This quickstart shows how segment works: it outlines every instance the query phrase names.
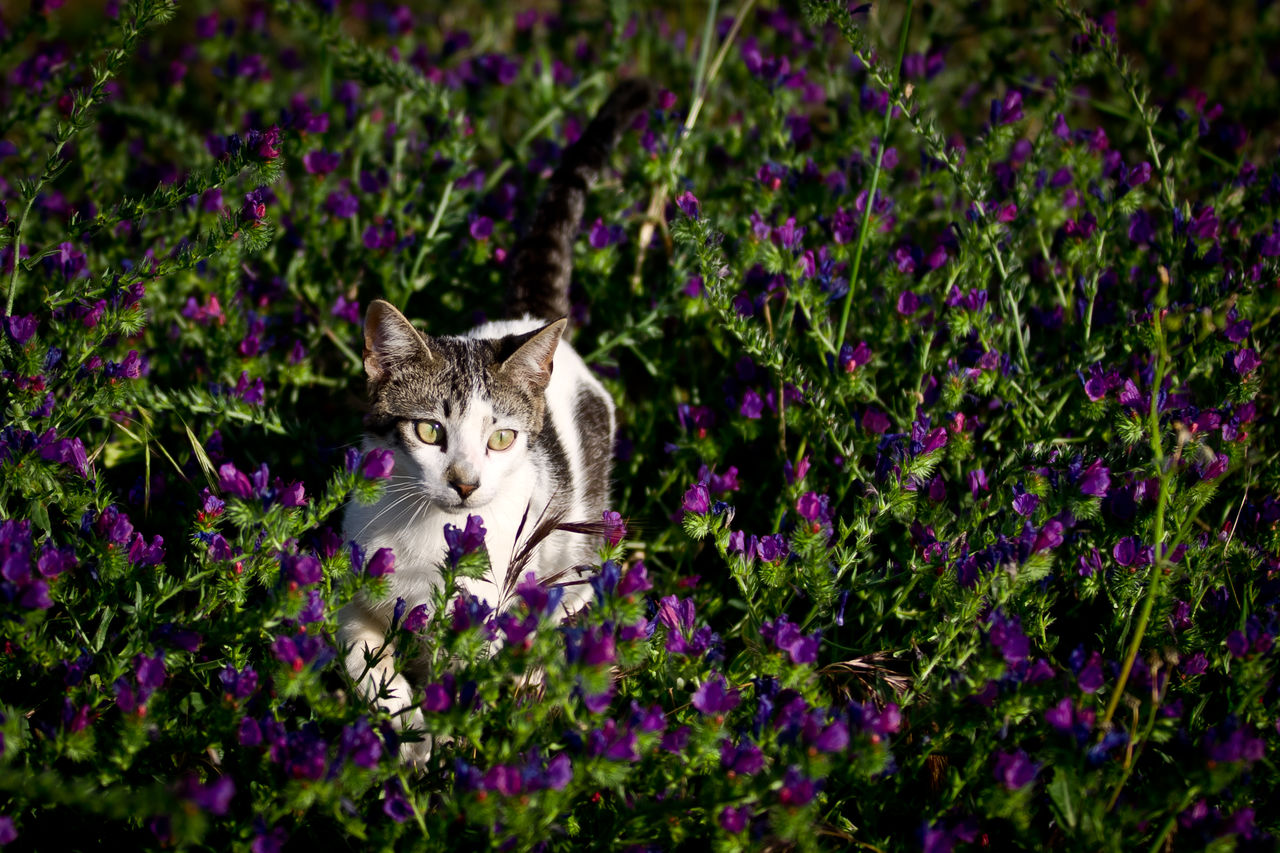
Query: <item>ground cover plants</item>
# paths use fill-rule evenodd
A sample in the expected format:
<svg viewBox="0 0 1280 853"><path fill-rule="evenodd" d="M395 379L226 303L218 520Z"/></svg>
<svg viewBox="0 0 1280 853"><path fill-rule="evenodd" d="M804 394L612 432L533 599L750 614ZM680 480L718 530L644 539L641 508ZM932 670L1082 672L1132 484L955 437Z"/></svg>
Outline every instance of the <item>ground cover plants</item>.
<svg viewBox="0 0 1280 853"><path fill-rule="evenodd" d="M15 849L479 849L975 849L1273 849L1278 823L1280 564L1276 314L1280 308L1280 178L1276 160L1280 12L1266 3L1187 14L1180 4L875 4L735 5L563 4L556 13L467 3L448 13L392 4L37 1L0 10L0 396L0 843ZM392 632L432 648L434 671L420 698L433 756L420 774L400 765L391 721L357 697L337 658L335 611L358 590L384 588L395 554L363 554L341 537L341 506L385 489L386 459L359 453L362 309L383 296L437 335L501 314L503 266L559 153L617 79L646 74L664 89L660 105L627 135L587 208L575 271L576 344L619 401L616 484L607 535L591 608L568 625L552 618L559 591L527 582L507 613L442 588L432 608L404 608ZM447 577L484 570L483 523L451 532Z"/></svg>

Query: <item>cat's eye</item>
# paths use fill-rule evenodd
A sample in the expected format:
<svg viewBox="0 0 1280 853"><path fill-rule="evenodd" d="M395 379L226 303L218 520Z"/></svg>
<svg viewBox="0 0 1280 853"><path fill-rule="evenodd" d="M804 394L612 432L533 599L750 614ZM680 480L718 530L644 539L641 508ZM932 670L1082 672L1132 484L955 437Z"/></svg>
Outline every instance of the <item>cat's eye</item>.
<svg viewBox="0 0 1280 853"><path fill-rule="evenodd" d="M442 443L444 438L444 431L442 426L438 422L430 421L418 421L415 426L416 436L424 443L430 445L437 445Z"/></svg>
<svg viewBox="0 0 1280 853"><path fill-rule="evenodd" d="M488 447L493 450L498 451L503 451L512 446L516 436L516 431L511 429L500 429L492 433L488 441Z"/></svg>

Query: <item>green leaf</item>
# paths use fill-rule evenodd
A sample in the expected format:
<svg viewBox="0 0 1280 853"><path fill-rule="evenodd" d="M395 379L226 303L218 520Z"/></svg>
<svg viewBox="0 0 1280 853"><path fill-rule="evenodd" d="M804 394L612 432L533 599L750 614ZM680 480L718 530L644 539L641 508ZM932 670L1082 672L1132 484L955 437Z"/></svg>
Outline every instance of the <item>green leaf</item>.
<svg viewBox="0 0 1280 853"><path fill-rule="evenodd" d="M1047 787L1057 820L1072 830L1077 827L1079 800L1075 789L1079 783L1066 772L1060 768L1055 771L1054 777Z"/></svg>

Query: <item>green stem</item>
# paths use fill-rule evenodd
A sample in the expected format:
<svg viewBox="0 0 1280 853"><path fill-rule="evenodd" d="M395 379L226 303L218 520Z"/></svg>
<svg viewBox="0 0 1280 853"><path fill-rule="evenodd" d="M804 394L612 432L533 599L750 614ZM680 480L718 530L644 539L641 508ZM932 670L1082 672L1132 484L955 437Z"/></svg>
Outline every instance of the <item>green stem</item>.
<svg viewBox="0 0 1280 853"><path fill-rule="evenodd" d="M1166 468L1161 439L1158 408L1159 392L1165 376L1167 355L1161 319L1165 298L1166 287L1162 287L1154 308L1153 321L1156 338L1156 371L1150 391L1151 399L1148 416L1148 426L1153 457L1159 480L1159 492L1154 521L1154 556L1149 574L1148 587L1135 627L1134 632L1113 692L1109 700L1100 728L1100 737L1105 735L1123 693L1149 623L1151 613L1159 593L1160 581L1168 560L1164 546L1165 520L1172 469Z"/></svg>
<svg viewBox="0 0 1280 853"><path fill-rule="evenodd" d="M871 216L881 171L883 154L888 142L893 110L893 102L886 104L884 118L873 170L849 278L849 288L843 305L838 333L835 337L835 343L839 346L844 342L864 249L867 238ZM894 67L894 75L900 75L902 64L905 54L914 0L909 0L901 27L897 57L897 61Z"/></svg>

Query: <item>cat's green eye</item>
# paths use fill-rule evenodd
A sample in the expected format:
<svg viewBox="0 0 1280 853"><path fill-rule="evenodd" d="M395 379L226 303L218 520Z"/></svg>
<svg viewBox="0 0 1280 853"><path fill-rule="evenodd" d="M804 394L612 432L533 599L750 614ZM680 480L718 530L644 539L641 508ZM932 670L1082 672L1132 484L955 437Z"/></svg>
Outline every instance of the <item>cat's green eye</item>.
<svg viewBox="0 0 1280 853"><path fill-rule="evenodd" d="M415 426L416 434L419 440L428 445L437 445L442 443L444 438L444 431L442 426L438 422L430 421L418 421Z"/></svg>
<svg viewBox="0 0 1280 853"><path fill-rule="evenodd" d="M516 435L516 431L509 429L500 429L493 432L488 441L488 447L493 450L498 451L503 451L509 448L514 442Z"/></svg>

